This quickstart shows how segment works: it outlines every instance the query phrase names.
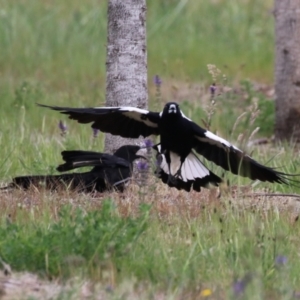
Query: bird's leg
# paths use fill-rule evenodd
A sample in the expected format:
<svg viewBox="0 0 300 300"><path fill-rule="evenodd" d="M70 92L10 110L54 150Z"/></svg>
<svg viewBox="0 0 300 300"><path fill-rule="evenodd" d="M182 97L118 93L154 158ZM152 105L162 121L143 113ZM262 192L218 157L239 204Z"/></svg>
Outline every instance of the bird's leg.
<svg viewBox="0 0 300 300"><path fill-rule="evenodd" d="M165 156L168 167L168 171L169 171L168 177L167 184L174 184L172 185L176 184L176 179L171 173L171 164L170 153L168 151L164 151Z"/></svg>
<svg viewBox="0 0 300 300"><path fill-rule="evenodd" d="M181 170L182 169L178 169L178 171L174 174L174 178L175 177L182 179Z"/></svg>
<svg viewBox="0 0 300 300"><path fill-rule="evenodd" d="M168 178L167 184L171 184L175 185L177 181L177 178L174 176L170 174L169 173Z"/></svg>
<svg viewBox="0 0 300 300"><path fill-rule="evenodd" d="M168 163L169 174L168 175L168 179L167 183L170 184L168 183L173 183L173 185L176 181L176 179L171 173L170 163Z"/></svg>
<svg viewBox="0 0 300 300"><path fill-rule="evenodd" d="M174 175L175 179L176 177L182 179L183 180L181 172L182 164L183 166L183 162L182 160L179 168L175 174Z"/></svg>

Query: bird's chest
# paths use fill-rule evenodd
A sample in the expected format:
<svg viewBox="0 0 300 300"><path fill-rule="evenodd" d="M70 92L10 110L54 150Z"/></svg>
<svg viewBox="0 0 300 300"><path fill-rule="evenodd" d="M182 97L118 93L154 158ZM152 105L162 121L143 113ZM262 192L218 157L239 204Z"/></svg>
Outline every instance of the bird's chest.
<svg viewBox="0 0 300 300"><path fill-rule="evenodd" d="M189 124L185 124L184 120L180 119L181 120L171 119L167 120L162 120L160 127L161 145L163 149L173 151L177 153L180 153L186 149L191 149L193 138L191 131L188 125Z"/></svg>

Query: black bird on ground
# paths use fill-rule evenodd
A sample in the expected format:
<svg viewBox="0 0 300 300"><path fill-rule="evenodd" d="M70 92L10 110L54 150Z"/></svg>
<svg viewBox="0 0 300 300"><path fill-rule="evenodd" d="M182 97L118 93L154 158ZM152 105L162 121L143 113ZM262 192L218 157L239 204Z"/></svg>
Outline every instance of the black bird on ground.
<svg viewBox="0 0 300 300"><path fill-rule="evenodd" d="M103 153L88 151L63 151L61 154L65 163L58 166L57 171L64 172L83 167L93 167L93 169L87 172L79 173L69 173L58 175L47 175L25 176L15 177L10 184L2 189L17 188L29 189L31 185L38 187L44 187L53 190L61 188L66 188L82 192L91 192L96 191L101 192L115 189L121 192L124 190L126 183L131 178L134 160L145 157L136 154L142 148L134 145L126 145L121 147L112 155Z"/></svg>
<svg viewBox="0 0 300 300"><path fill-rule="evenodd" d="M219 177L207 169L194 153L193 149L205 158L228 171L241 176L248 177L254 180L267 181L273 183L288 184L290 175L260 164L245 153L224 139L202 128L184 115L178 104L174 102L171 102L166 104L162 112L153 112L143 109L132 107L111 107L77 108L50 106L38 104L39 106L46 107L60 112L81 123L92 123L92 128L98 129L102 131L128 138L138 138L139 136L160 135L160 140L159 149L161 153L161 178L170 186L180 187L187 190L192 187L199 192L200 187L210 184L217 185L222 181Z"/></svg>

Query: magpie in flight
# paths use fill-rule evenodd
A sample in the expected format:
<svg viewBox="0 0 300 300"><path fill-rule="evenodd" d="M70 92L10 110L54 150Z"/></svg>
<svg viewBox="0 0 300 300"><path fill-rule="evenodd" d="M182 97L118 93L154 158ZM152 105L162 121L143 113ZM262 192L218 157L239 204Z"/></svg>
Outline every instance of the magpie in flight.
<svg viewBox="0 0 300 300"><path fill-rule="evenodd" d="M150 135L160 135L160 142L157 148L161 154L160 165L160 178L169 185L188 190L192 187L198 191L201 187L210 184L217 185L222 181L219 177L207 169L195 154L193 150L208 160L228 171L255 180L265 181L273 183L288 184L290 175L260 164L245 153L224 139L201 127L185 116L176 102L169 102L165 106L162 112L153 112L143 109L132 107L111 107L77 108L50 106L39 104L39 106L46 107L58 111L83 124L92 123L92 128L98 129L102 131L127 138L137 138L140 136L146 137Z"/></svg>
<svg viewBox="0 0 300 300"><path fill-rule="evenodd" d="M32 184L37 187L42 186L48 189L53 190L60 188L66 188L82 192L90 192L95 191L102 192L114 189L123 192L127 181L131 178L134 159L144 158L144 157L136 154L142 148L134 145L127 145L119 148L113 155L89 151L63 151L61 154L65 163L58 166L57 169L60 172L64 172L83 167L93 167L93 169L87 172L79 173L67 173L59 175L45 175L27 176L15 177L10 184L2 189L17 188L29 189Z"/></svg>

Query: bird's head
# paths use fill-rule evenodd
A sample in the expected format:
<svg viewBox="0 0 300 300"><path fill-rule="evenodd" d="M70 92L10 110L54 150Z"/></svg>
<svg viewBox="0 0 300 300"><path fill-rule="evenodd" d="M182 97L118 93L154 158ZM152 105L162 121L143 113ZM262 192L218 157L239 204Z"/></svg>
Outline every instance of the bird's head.
<svg viewBox="0 0 300 300"><path fill-rule="evenodd" d="M165 116L170 115L168 116L173 116L180 115L181 112L178 104L174 102L170 102L166 104L163 111L163 115Z"/></svg>
<svg viewBox="0 0 300 300"><path fill-rule="evenodd" d="M131 163L136 159L137 159L141 158L146 159L143 155L140 155L143 150L141 151L140 151L142 147L141 147L137 145L123 145L125 146L121 146L114 154L115 155L124 159L125 159Z"/></svg>

